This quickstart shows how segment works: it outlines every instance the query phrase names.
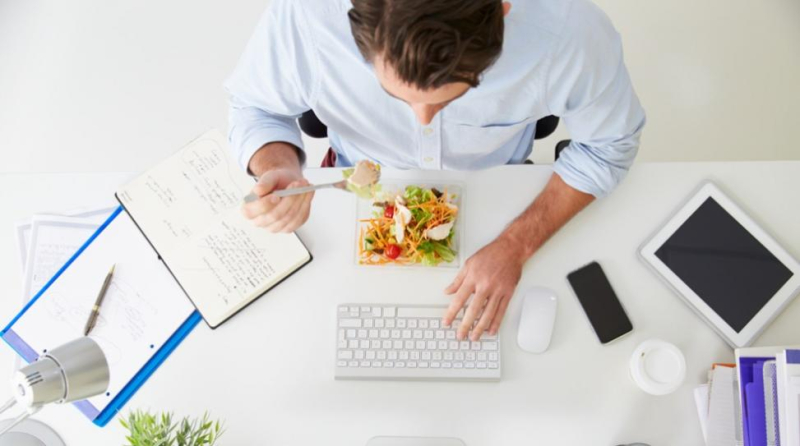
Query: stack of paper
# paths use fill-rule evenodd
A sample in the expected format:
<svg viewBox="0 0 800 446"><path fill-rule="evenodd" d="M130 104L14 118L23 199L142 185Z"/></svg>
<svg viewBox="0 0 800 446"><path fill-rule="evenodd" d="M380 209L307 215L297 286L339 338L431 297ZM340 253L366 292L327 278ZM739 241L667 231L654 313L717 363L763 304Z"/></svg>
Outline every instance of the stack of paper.
<svg viewBox="0 0 800 446"><path fill-rule="evenodd" d="M710 446L800 446L800 347L762 347L736 350L736 364L716 364L709 374L709 384L695 388L695 400L706 444Z"/></svg>

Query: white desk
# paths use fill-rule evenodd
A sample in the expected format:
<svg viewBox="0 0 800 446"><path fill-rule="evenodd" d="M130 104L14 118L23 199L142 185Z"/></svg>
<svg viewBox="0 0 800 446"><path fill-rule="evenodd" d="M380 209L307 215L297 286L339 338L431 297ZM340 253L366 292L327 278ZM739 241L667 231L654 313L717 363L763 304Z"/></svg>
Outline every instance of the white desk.
<svg viewBox="0 0 800 446"><path fill-rule="evenodd" d="M550 351L538 356L520 352L514 338L521 300L514 299L502 331L504 346L504 376L500 383L337 382L333 380L335 304L342 302L448 302L441 292L455 272L431 271L364 270L353 266L354 203L349 195L333 191L318 192L310 221L300 232L315 257L313 263L214 332L201 324L126 406L198 415L207 409L228 422L223 445L363 445L371 436L400 434L462 437L469 446L538 444L607 445L640 441L656 445L702 446L692 393L713 361L731 361L733 352L636 258L636 248L704 178L714 178L796 256L800 256L800 207L795 193L800 189L800 162L639 164L616 194L591 206L556 236L527 265L519 288L543 284L560 294L559 314ZM0 281L3 285L0 318L6 322L18 308L21 282L11 223L36 211L64 209L97 203L129 174L22 174L0 176ZM468 255L492 238L538 193L551 172L548 166L515 166L481 173L465 188L466 250ZM594 259L601 262L636 326L633 335L609 346L600 346L565 280L566 273ZM627 359L638 342L655 336L677 344L687 356L688 376L685 385L673 395L653 398L637 389L627 375ZM48 407L37 417L55 427L71 445L121 444L124 432L115 421L104 429L95 428L72 407ZM758 341L758 345L789 343L800 338L800 302L794 302ZM0 347L0 383L8 382L13 355L8 347ZM309 171L311 181L337 178L338 171ZM414 177L464 178L458 173L413 173ZM497 198L499 189L514 190Z"/></svg>

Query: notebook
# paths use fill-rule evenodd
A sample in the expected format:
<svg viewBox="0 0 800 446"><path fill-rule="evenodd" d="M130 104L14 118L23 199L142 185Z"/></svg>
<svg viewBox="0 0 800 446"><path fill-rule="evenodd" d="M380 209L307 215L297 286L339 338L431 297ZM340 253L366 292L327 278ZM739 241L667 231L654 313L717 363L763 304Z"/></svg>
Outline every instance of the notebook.
<svg viewBox="0 0 800 446"><path fill-rule="evenodd" d="M275 234L258 227L241 213L243 198L253 187L255 181L237 166L228 149L226 140L219 131L213 130L196 139L167 159L117 191L117 198L155 250L208 325L214 329L312 260L312 256L295 233Z"/></svg>

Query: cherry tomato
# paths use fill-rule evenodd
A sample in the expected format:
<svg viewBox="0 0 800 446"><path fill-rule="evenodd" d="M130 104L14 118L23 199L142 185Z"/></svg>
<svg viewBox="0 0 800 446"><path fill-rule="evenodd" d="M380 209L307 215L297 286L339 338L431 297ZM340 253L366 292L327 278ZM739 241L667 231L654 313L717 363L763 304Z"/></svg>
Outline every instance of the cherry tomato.
<svg viewBox="0 0 800 446"><path fill-rule="evenodd" d="M395 209L394 206L390 205L389 205L385 207L384 216L385 218L389 218L389 219L393 218L394 213Z"/></svg>
<svg viewBox="0 0 800 446"><path fill-rule="evenodd" d="M401 247L395 244L391 244L386 247L384 252L387 257L391 259L395 259L399 257L401 253Z"/></svg>

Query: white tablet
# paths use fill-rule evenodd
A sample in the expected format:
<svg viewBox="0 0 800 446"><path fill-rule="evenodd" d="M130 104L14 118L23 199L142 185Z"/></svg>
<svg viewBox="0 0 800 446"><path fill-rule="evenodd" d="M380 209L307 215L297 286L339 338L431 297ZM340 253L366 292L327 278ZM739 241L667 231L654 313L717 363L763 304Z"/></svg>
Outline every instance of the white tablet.
<svg viewBox="0 0 800 446"><path fill-rule="evenodd" d="M699 189L656 234L640 248L640 255L663 279L733 347L746 347L758 336L792 299L800 288L800 264L735 203L711 182L704 182Z"/></svg>

